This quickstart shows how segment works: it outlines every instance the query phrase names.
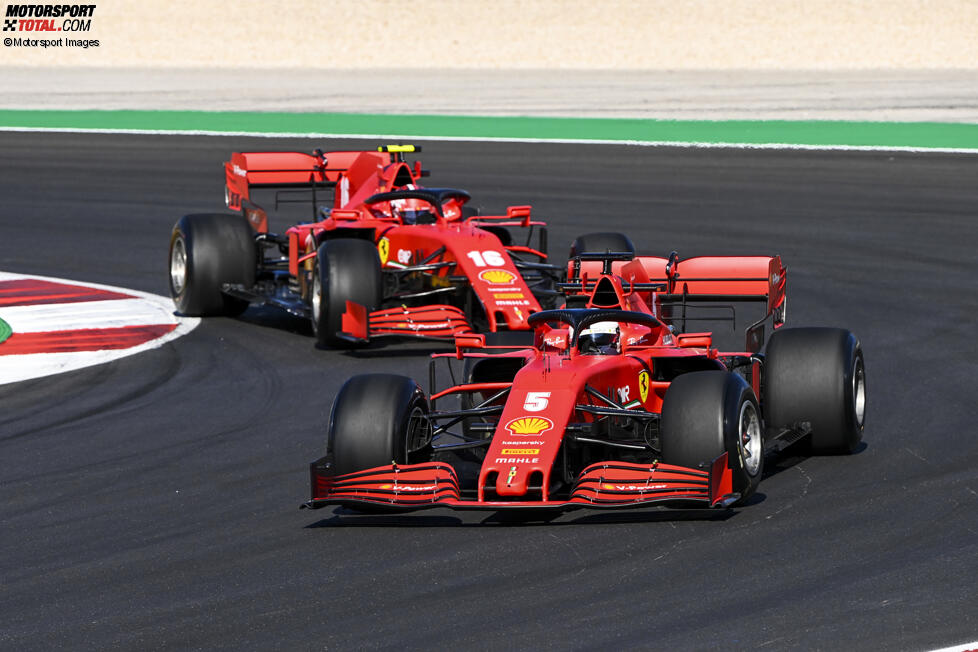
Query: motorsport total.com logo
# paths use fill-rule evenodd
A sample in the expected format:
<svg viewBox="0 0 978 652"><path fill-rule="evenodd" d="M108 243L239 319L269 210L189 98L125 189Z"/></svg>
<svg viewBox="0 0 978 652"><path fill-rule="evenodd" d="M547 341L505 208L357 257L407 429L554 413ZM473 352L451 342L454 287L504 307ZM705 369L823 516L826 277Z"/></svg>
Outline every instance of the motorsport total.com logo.
<svg viewBox="0 0 978 652"><path fill-rule="evenodd" d="M83 32L90 31L92 24L91 16L94 16L96 5L92 4L53 5L25 4L11 4L6 6L3 31L34 32L55 32L60 31Z"/></svg>

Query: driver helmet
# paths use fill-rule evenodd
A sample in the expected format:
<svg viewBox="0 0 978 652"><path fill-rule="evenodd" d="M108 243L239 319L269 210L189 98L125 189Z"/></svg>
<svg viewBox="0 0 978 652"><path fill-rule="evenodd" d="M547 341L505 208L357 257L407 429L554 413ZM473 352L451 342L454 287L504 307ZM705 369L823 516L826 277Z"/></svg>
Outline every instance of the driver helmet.
<svg viewBox="0 0 978 652"><path fill-rule="evenodd" d="M595 322L581 332L579 340L579 350L586 354L611 354L620 353L620 328L618 323L613 321Z"/></svg>
<svg viewBox="0 0 978 652"><path fill-rule="evenodd" d="M401 220L402 223L407 225L424 224L433 224L437 222L437 218L431 210L429 203L423 200L415 199L401 199L390 201L392 216Z"/></svg>

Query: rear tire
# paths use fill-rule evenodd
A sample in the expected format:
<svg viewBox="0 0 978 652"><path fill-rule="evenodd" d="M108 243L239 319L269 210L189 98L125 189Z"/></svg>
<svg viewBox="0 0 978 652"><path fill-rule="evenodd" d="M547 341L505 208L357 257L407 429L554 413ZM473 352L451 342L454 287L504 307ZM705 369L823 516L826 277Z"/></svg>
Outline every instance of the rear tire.
<svg viewBox="0 0 978 652"><path fill-rule="evenodd" d="M404 464L421 462L431 458L431 427L427 417L428 402L419 386L409 377L387 374L368 374L351 377L342 387L335 400L331 414L326 452L331 453L336 474L340 475L394 463Z"/></svg>
<svg viewBox="0 0 978 652"><path fill-rule="evenodd" d="M223 283L239 284L250 290L255 284L257 253L253 230L243 216L232 214L194 214L184 216L175 224L171 236L169 251L169 284L171 296L178 311L187 316L233 316L241 313L249 306L247 301L225 295L222 291Z"/></svg>
<svg viewBox="0 0 978 652"><path fill-rule="evenodd" d="M774 433L800 422L810 422L812 430L810 439L811 451L817 453L853 453L860 443L864 430L866 386L863 356L858 339L848 330L831 328L792 328L775 331L767 345L763 374L765 420Z"/></svg>
<svg viewBox="0 0 978 652"><path fill-rule="evenodd" d="M736 504L743 504L757 489L763 470L763 429L760 410L752 389L742 377L725 371L701 371L680 375L671 383L664 398L660 429L660 443L663 461L669 464L708 470L713 461L726 451L733 478L733 490L741 495Z"/></svg>
<svg viewBox="0 0 978 652"><path fill-rule="evenodd" d="M613 232L600 232L580 235L573 242L570 249L570 259L581 253L604 253L608 252L617 253L627 252L635 256L635 247L629 237L621 233Z"/></svg>
<svg viewBox="0 0 978 652"><path fill-rule="evenodd" d="M319 246L313 277L313 284L311 300L312 326L320 347L350 347L351 343L336 336L342 327L342 317L346 310L346 302L351 301L365 306L368 312L374 310L380 303L382 291L382 277L379 258L375 247L370 241L355 239L327 240Z"/></svg>

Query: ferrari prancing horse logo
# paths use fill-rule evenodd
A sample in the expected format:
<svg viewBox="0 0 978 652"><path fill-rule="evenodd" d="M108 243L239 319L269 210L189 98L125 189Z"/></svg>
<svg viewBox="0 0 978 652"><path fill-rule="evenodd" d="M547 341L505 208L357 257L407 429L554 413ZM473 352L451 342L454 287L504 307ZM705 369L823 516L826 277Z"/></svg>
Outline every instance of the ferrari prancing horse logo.
<svg viewBox="0 0 978 652"><path fill-rule="evenodd" d="M641 401L644 403L647 399L649 391L649 375L648 371L642 370L639 375L638 380Z"/></svg>
<svg viewBox="0 0 978 652"><path fill-rule="evenodd" d="M388 237L382 237L378 242L377 247L380 259L381 266L386 265L389 257L390 243Z"/></svg>

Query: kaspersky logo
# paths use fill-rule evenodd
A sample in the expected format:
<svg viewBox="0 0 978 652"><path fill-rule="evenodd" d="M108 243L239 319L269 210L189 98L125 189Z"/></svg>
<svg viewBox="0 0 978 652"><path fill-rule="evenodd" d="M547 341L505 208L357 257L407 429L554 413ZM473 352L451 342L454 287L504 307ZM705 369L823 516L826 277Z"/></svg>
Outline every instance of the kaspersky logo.
<svg viewBox="0 0 978 652"><path fill-rule="evenodd" d="M533 436L541 434L552 429L554 425L552 421L543 417L533 417L525 416L510 421L505 427L513 436Z"/></svg>
<svg viewBox="0 0 978 652"><path fill-rule="evenodd" d="M489 269L480 272L479 277L482 280L492 285L505 285L512 284L516 279L516 275L504 269Z"/></svg>

